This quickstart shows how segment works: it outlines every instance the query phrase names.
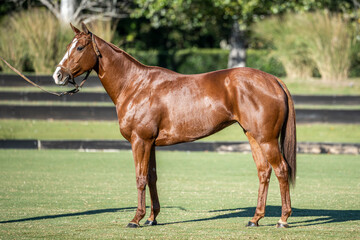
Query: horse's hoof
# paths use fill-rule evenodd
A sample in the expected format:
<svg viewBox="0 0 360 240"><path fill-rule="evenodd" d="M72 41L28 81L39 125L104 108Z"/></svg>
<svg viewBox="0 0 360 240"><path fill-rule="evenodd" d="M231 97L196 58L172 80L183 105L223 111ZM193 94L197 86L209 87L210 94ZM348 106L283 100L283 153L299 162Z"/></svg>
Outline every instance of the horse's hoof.
<svg viewBox="0 0 360 240"><path fill-rule="evenodd" d="M282 223L278 222L276 225L276 228L289 228L289 225L286 223Z"/></svg>
<svg viewBox="0 0 360 240"><path fill-rule="evenodd" d="M157 221L156 220L152 221L146 220L146 223L145 221L144 225L149 226L153 226L157 225Z"/></svg>
<svg viewBox="0 0 360 240"><path fill-rule="evenodd" d="M127 226L127 228L139 228L140 226L138 224L130 222Z"/></svg>
<svg viewBox="0 0 360 240"><path fill-rule="evenodd" d="M246 226L247 227L258 227L259 226L258 223L256 223L249 221Z"/></svg>

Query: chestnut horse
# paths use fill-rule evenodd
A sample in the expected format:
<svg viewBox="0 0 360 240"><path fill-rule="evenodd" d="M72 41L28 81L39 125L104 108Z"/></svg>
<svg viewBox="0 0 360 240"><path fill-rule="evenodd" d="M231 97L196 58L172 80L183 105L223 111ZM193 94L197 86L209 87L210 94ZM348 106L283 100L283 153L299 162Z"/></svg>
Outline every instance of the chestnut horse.
<svg viewBox="0 0 360 240"><path fill-rule="evenodd" d="M94 35L82 24L82 31L72 26L75 36L66 53L53 75L56 84L64 85L85 72L95 70L103 86L115 105L121 134L131 143L136 172L136 181L138 192L138 207L135 215L127 227L138 227L146 212L145 195L146 185L148 185L151 197L151 213L144 225L157 225L156 218L160 210L156 184L157 179L155 153L155 147L193 141L210 135L236 122L241 126L251 145L252 153L258 172L259 182L258 201L254 217L248 222L247 226L258 226L258 222L264 215L270 177L273 168L279 181L282 205L282 212L277 227L288 227L287 220L291 213L291 203L288 183L294 183L296 175L296 136L295 113L292 98L286 86L280 79L259 70L248 68L237 68L192 75L184 75L162 68L143 65L124 51Z"/></svg>

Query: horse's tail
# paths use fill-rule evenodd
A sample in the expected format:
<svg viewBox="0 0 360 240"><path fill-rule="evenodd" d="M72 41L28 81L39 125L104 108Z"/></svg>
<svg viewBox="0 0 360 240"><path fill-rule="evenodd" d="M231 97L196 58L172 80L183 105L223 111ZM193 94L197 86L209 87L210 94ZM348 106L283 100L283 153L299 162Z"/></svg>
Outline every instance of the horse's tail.
<svg viewBox="0 0 360 240"><path fill-rule="evenodd" d="M294 187L296 179L296 152L297 148L296 131L296 122L294 104L293 100L289 91L284 83L279 79L277 79L279 83L282 87L287 96L288 113L285 121L282 128L281 133L280 139L281 151L286 162L287 162L289 170L289 180Z"/></svg>

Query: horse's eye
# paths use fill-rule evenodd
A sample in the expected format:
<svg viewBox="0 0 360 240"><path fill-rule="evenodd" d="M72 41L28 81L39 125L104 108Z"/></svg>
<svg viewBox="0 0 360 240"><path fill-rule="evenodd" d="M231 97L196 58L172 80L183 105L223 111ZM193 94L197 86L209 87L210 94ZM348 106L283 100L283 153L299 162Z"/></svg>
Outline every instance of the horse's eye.
<svg viewBox="0 0 360 240"><path fill-rule="evenodd" d="M83 50L84 47L82 46L78 46L80 47L77 47L78 52L79 51Z"/></svg>

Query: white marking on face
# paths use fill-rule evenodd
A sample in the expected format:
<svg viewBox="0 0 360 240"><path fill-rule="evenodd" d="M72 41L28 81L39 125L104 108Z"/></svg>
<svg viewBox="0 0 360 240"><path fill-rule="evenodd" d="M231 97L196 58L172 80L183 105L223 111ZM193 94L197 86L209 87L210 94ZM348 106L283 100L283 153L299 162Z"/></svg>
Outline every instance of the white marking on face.
<svg viewBox="0 0 360 240"><path fill-rule="evenodd" d="M75 38L72 43L70 47L60 62L59 65L62 65L70 56L78 41L78 40L79 39ZM60 81L62 77L58 78L58 74L61 69L60 67L57 67L53 75L53 78L56 84L61 84Z"/></svg>

